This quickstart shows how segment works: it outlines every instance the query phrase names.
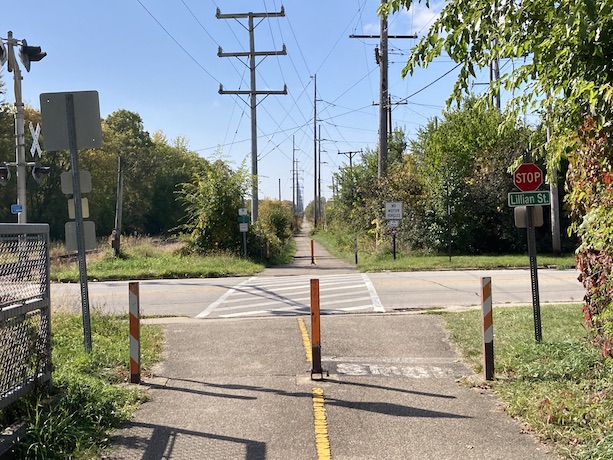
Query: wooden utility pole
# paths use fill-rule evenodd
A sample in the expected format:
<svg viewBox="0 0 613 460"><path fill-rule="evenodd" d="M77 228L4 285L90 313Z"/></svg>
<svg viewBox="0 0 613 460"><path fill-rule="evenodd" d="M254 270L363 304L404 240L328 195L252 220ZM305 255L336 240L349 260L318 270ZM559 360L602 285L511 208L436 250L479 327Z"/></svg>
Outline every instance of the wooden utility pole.
<svg viewBox="0 0 613 460"><path fill-rule="evenodd" d="M313 121L314 143L314 148L313 152L314 156L314 198L313 205L314 225L314 229L317 229L318 220L317 191L317 173L318 169L317 154L317 80L316 73L313 77L314 81L314 116Z"/></svg>
<svg viewBox="0 0 613 460"><path fill-rule="evenodd" d="M266 13L254 13L228 14L221 14L219 7L215 16L219 19L248 19L248 27L250 42L250 52L223 53L220 46L218 52L219 57L249 57L250 79L250 89L245 91L241 90L227 91L223 89L223 85L220 84L219 94L250 95L251 121L251 151L253 183L252 188L252 202L251 223L253 224L257 221L258 213L258 201L257 130L257 115L256 111L258 95L287 95L287 86L285 85L283 91L258 91L256 88L256 57L262 56L283 55L287 54L285 45L284 44L281 51L255 51L254 34L254 18L285 17L283 5L280 12Z"/></svg>
<svg viewBox="0 0 613 460"><path fill-rule="evenodd" d="M296 215L296 206L297 202L296 197L296 170L295 165L296 167L295 152L295 136L292 136L292 209L293 215Z"/></svg>
<svg viewBox="0 0 613 460"><path fill-rule="evenodd" d="M389 96L388 83L388 26L387 15L381 13L380 26L380 92L379 129L379 144L378 167L378 178L381 179L385 177L387 173L388 145L387 110L392 110L387 105ZM382 5L386 3L386 0L381 0Z"/></svg>
<svg viewBox="0 0 613 460"><path fill-rule="evenodd" d="M388 110L391 111L391 107L388 103L389 98L388 79L388 38L417 38L417 35L388 35L388 26L387 15L382 14L380 20L380 35L350 35L350 38L379 38L380 42L379 49L376 53L376 58L380 68L379 116L378 167L378 179L384 178L387 174L388 142ZM381 0L383 6L388 0Z"/></svg>

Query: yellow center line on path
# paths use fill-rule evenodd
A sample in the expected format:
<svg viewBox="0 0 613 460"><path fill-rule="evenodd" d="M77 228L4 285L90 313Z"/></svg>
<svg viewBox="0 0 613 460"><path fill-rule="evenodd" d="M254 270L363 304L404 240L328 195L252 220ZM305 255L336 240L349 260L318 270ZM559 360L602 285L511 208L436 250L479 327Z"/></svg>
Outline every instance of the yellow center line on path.
<svg viewBox="0 0 613 460"><path fill-rule="evenodd" d="M322 388L314 387L312 393L315 439L317 455L317 460L327 460L331 459L330 443L329 438L326 411L324 404L324 392ZM307 362L312 363L312 354L310 338L305 324L303 318L298 318L298 322L302 337Z"/></svg>
<svg viewBox="0 0 613 460"><path fill-rule="evenodd" d="M308 332L305 324L303 318L298 318L298 322L301 332L303 341L303 345L305 350L306 359L308 363L312 363L312 351L311 344Z"/></svg>
<svg viewBox="0 0 613 460"><path fill-rule="evenodd" d="M313 388L313 403L314 419L315 435L317 456L318 460L327 460L331 459L330 445L328 433L326 411L324 405L324 391L320 388Z"/></svg>

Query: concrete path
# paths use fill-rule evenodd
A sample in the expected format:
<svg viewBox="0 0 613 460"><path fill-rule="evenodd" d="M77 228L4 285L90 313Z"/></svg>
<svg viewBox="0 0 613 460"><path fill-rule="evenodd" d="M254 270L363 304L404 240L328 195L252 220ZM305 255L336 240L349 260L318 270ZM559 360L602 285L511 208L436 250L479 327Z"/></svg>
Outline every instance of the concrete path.
<svg viewBox="0 0 613 460"><path fill-rule="evenodd" d="M162 319L166 336L165 359L152 377L143 382L150 388L151 400L142 405L131 422L114 434L109 459L357 459L523 459L553 459L550 449L536 442L520 425L505 414L489 391L469 388L457 382L458 377L471 375L448 342L441 318L433 315L397 314L354 314L321 317L321 346L323 379L311 379L310 316L237 319ZM354 270L351 266L332 257L316 245L317 264L311 264L310 242L306 234L298 238L298 252L295 266L267 270L265 276Z"/></svg>

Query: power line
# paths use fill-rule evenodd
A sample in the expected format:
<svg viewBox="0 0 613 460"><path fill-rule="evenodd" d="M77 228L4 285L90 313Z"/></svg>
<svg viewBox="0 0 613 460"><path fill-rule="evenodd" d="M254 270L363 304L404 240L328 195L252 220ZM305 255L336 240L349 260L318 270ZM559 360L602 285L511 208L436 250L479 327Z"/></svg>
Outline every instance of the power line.
<svg viewBox="0 0 613 460"><path fill-rule="evenodd" d="M179 42L161 23L146 7L140 0L136 0L141 6L159 26L174 42L194 63L202 70L214 80L218 83L221 83L192 56Z"/></svg>

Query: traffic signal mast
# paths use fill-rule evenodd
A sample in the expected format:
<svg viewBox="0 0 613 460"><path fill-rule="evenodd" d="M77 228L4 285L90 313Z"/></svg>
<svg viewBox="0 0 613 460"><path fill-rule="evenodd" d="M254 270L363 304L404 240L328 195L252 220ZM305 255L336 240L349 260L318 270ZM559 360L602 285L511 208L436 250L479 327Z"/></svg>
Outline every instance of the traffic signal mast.
<svg viewBox="0 0 613 460"><path fill-rule="evenodd" d="M8 61L8 71L13 73L14 79L15 108L16 163L3 163L0 167L0 184L4 186L10 178L10 172L7 166L16 166L17 172L17 204L21 206L21 210L18 214L18 223L27 223L26 197L26 185L27 165L25 151L25 123L24 106L22 98L21 84L22 78L21 70L16 58L14 48L19 47L19 57L25 69L29 73L31 62L41 61L46 55L39 46L29 46L26 40L18 40L13 37L12 31L9 31L5 46L0 39L0 67ZM37 182L48 172L48 168L43 170L40 168L46 168L33 163L32 173Z"/></svg>

